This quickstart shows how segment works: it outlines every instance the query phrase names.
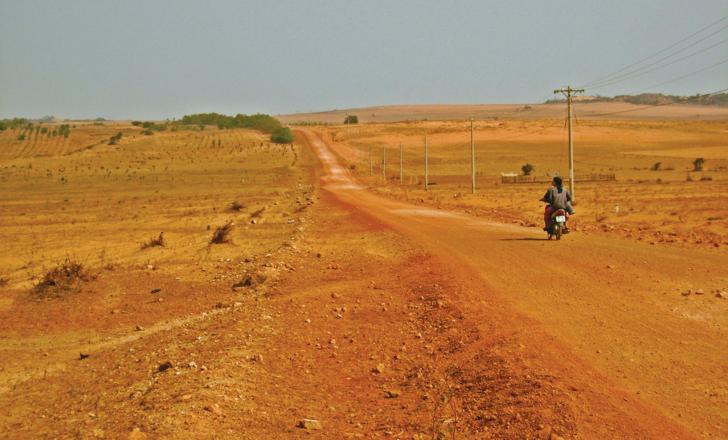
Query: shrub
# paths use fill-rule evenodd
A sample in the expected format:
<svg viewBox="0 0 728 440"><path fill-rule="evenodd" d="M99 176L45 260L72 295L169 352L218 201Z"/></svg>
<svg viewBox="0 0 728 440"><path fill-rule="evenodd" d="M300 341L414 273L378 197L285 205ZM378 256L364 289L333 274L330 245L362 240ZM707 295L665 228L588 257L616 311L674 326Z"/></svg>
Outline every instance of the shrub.
<svg viewBox="0 0 728 440"><path fill-rule="evenodd" d="M230 235L232 231L234 224L231 220L224 225L216 228L210 241L210 244L217 244L228 243L232 242Z"/></svg>
<svg viewBox="0 0 728 440"><path fill-rule="evenodd" d="M152 130L148 129L146 129L142 131L142 134L145 135L152 135L154 134Z"/></svg>
<svg viewBox="0 0 728 440"><path fill-rule="evenodd" d="M273 132L271 136L271 141L278 144L285 144L292 143L294 139L291 130L287 127L281 127Z"/></svg>
<svg viewBox="0 0 728 440"><path fill-rule="evenodd" d="M344 124L358 124L358 116L354 115L347 115L344 121Z"/></svg>
<svg viewBox="0 0 728 440"><path fill-rule="evenodd" d="M140 121L133 121L130 123L134 126L138 126L136 127L142 126L142 122Z"/></svg>
<svg viewBox="0 0 728 440"><path fill-rule="evenodd" d="M523 171L524 176L528 176L529 175L534 171L535 167L532 165L528 163L521 167L522 173Z"/></svg>
<svg viewBox="0 0 728 440"><path fill-rule="evenodd" d="M244 204L237 201L234 201L230 204L229 209L231 211L239 212L245 208L245 205Z"/></svg>
<svg viewBox="0 0 728 440"><path fill-rule="evenodd" d="M692 169L695 171L702 171L705 160L704 158L696 158L692 163L694 168Z"/></svg>
<svg viewBox="0 0 728 440"><path fill-rule="evenodd" d="M26 139L26 135L27 134L24 133L20 134L17 138L18 141L24 141Z"/></svg>
<svg viewBox="0 0 728 440"><path fill-rule="evenodd" d="M94 278L86 271L82 263L66 257L66 260L59 264L54 268L45 274L42 280L32 288L31 293L37 296L47 298L59 297L65 294L79 291L81 286L82 282L89 281Z"/></svg>
<svg viewBox="0 0 728 440"><path fill-rule="evenodd" d="M150 240L144 243L139 247L143 250L152 247L163 247L167 244L164 238L163 232L160 232L159 236L150 238Z"/></svg>
<svg viewBox="0 0 728 440"><path fill-rule="evenodd" d="M108 145L115 145L120 141L123 136L123 134L122 132L118 132L117 134L111 137L108 143Z"/></svg>

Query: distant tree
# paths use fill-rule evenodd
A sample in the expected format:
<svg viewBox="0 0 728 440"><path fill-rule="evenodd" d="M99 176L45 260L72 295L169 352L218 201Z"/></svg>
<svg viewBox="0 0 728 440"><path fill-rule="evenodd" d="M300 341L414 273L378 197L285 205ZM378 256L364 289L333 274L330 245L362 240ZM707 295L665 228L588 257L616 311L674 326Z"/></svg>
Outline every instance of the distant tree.
<svg viewBox="0 0 728 440"><path fill-rule="evenodd" d="M130 123L134 126L138 126L137 127L142 125L142 122L140 121L133 121Z"/></svg>
<svg viewBox="0 0 728 440"><path fill-rule="evenodd" d="M522 173L523 171L524 176L528 176L529 175L534 171L535 167L532 165L528 163L521 167Z"/></svg>
<svg viewBox="0 0 728 440"><path fill-rule="evenodd" d="M344 124L358 124L358 116L356 115L347 115L344 121Z"/></svg>
<svg viewBox="0 0 728 440"><path fill-rule="evenodd" d="M703 166L705 162L705 159L701 157L702 158L697 158L692 162L694 169L693 167L693 171L701 171L703 170Z"/></svg>
<svg viewBox="0 0 728 440"><path fill-rule="evenodd" d="M55 119L55 117L51 115L48 115L43 117L39 120L42 122L53 122Z"/></svg>

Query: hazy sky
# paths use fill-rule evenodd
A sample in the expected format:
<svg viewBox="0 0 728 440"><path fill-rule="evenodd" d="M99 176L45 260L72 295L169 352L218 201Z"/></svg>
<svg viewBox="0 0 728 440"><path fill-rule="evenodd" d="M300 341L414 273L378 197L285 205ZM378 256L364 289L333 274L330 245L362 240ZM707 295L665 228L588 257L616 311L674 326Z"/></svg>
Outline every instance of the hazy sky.
<svg viewBox="0 0 728 440"><path fill-rule="evenodd" d="M114 0L64 1L0 0L0 117L57 115L61 117L164 118L202 111L281 113L397 103L483 103L532 102L545 99L554 88L570 83L578 85L603 76L655 52L728 14L728 0L718 0L438 1L314 1L298 0L238 1L226 0L194 1ZM728 45L723 44L686 60L634 79L593 91L608 95L634 92L728 58ZM665 92L687 94L728 88L728 63L705 72L658 88ZM728 38L727 28L693 49ZM713 29L728 25L727 19Z"/></svg>

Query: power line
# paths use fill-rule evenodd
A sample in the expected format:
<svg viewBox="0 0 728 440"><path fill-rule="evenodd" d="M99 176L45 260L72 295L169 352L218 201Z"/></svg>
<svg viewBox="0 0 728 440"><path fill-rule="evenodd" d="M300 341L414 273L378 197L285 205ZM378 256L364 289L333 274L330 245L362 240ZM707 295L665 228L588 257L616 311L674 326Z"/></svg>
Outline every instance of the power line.
<svg viewBox="0 0 728 440"><path fill-rule="evenodd" d="M674 48L718 24L728 19L728 16L724 16L718 20L713 22L693 33L662 49L652 54L626 66L598 79L587 82L582 87L588 87L600 83L613 77L625 71L641 64ZM726 28L722 27L719 31ZM711 36L715 34L714 32Z"/></svg>
<svg viewBox="0 0 728 440"><path fill-rule="evenodd" d="M727 58L718 62L695 71L689 73L669 80L654 84L647 87L638 91L631 93L634 94L638 94L663 85L672 83L683 79L703 72L714 68L724 64L728 63L728 58Z"/></svg>
<svg viewBox="0 0 728 440"><path fill-rule="evenodd" d="M646 74L677 63L684 60L700 54L728 42L728 38L714 44L682 57L664 64L656 66L650 69L639 72L642 68L637 70L620 76L608 81L590 87L590 89L598 89ZM642 67L646 68L655 64L653 63Z"/></svg>

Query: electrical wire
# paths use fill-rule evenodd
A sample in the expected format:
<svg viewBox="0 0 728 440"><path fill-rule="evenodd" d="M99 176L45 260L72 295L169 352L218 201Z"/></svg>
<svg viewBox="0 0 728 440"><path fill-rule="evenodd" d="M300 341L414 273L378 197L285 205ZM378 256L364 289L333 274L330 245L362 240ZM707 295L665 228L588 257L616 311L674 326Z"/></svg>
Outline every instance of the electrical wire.
<svg viewBox="0 0 728 440"><path fill-rule="evenodd" d="M682 57L664 64L656 66L650 69L639 72L635 71L623 77L617 77L610 81L590 87L591 90L598 89L608 86L630 79L635 78L654 71L677 63L684 60L700 54L723 44L728 43L728 39L725 39L714 44Z"/></svg>
<svg viewBox="0 0 728 440"><path fill-rule="evenodd" d="M625 71L641 64L676 47L685 42L709 29L718 24L728 19L728 16L724 16L689 35L666 47L652 54L600 78L584 83L580 88L589 87L611 79ZM707 37L704 37L697 42L703 41L718 32L719 32L727 27L725 26ZM683 48L670 56L679 53L686 48ZM691 44L693 45L698 43L696 42Z"/></svg>

